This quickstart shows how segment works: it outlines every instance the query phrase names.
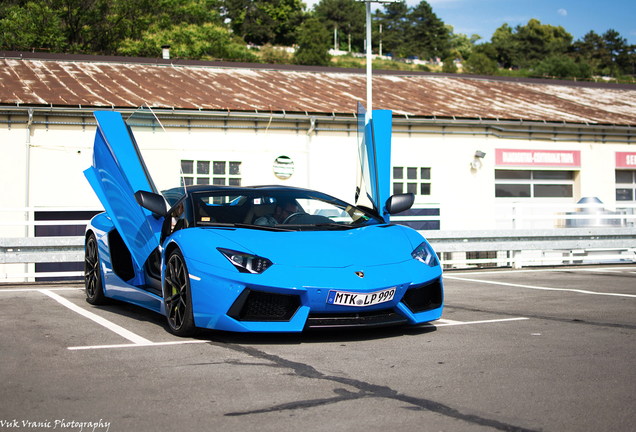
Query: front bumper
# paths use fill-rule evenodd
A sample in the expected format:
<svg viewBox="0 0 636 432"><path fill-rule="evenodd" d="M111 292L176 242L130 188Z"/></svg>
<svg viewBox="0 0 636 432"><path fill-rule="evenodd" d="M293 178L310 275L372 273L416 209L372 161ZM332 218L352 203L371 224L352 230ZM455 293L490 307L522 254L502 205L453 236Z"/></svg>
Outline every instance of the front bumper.
<svg viewBox="0 0 636 432"><path fill-rule="evenodd" d="M303 268L283 266L273 266L262 274L245 274L216 267L197 261L188 261L191 280L194 317L197 327L240 332L298 332L312 328L373 327L406 324L419 324L436 320L441 317L443 306L443 287L440 266L432 268L414 260L402 263L364 268L364 278L360 278L352 268ZM328 291L334 290L361 293L372 293L389 288L395 288L396 292L392 301L361 307L327 304Z"/></svg>

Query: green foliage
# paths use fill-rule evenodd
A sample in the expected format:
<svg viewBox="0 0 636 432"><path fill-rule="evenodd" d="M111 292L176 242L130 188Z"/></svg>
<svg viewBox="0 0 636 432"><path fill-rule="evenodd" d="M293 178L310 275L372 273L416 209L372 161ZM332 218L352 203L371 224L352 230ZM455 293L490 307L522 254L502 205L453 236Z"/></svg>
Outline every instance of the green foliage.
<svg viewBox="0 0 636 432"><path fill-rule="evenodd" d="M594 72L598 74L605 65L611 63L611 58L609 53L605 46L605 43L602 37L593 31L590 31L580 40L575 41L570 48L571 53L578 59L585 61L591 66Z"/></svg>
<svg viewBox="0 0 636 432"><path fill-rule="evenodd" d="M385 70L411 70L412 66L404 62L393 61L389 60L376 60L372 62L372 69ZM366 61L365 64L366 66Z"/></svg>
<svg viewBox="0 0 636 432"><path fill-rule="evenodd" d="M256 61L257 57L248 50L243 42L233 41L226 29L209 23L197 26L193 24L176 25L168 29L162 29L157 25L153 26L143 34L140 40L126 39L120 46L118 54L127 56L156 57L161 56L161 46L165 44L170 45L170 54L172 58L200 59L205 60L222 59L252 61Z"/></svg>
<svg viewBox="0 0 636 432"><path fill-rule="evenodd" d="M543 24L535 19L530 19L526 26L518 25L514 30L506 24L498 28L493 35L492 44L497 52L497 60L505 69L513 66L525 68L533 67L547 57L564 54L568 50L573 37L560 26L556 27L548 24Z"/></svg>
<svg viewBox="0 0 636 432"><path fill-rule="evenodd" d="M456 57L452 56L450 56L443 59L442 73L457 73L458 69L454 61Z"/></svg>
<svg viewBox="0 0 636 432"><path fill-rule="evenodd" d="M335 28L338 32L338 48L342 50L348 50L349 37L351 41L351 50L354 52L363 52L366 35L365 23L366 21L366 13L364 3L353 0L321 0L314 8L314 14L333 36Z"/></svg>
<svg viewBox="0 0 636 432"><path fill-rule="evenodd" d="M450 31L432 10L430 5L423 0L416 7L409 8L405 1L386 4L383 11L377 10L374 17L376 22L383 25L382 39L384 52L391 53L398 58L416 56L422 59L428 59L432 57L446 57L450 52ZM374 37L374 45L377 46L379 34Z"/></svg>
<svg viewBox="0 0 636 432"><path fill-rule="evenodd" d="M582 62L576 63L572 58L565 56L552 56L539 63L534 72L537 76L542 76L562 78L591 78L591 68L588 63Z"/></svg>
<svg viewBox="0 0 636 432"><path fill-rule="evenodd" d="M151 0L33 0L26 2L19 0L6 0L0 8L0 45L18 50L29 49L47 49L54 52L72 52L94 54L116 54L123 40L140 40L146 31L166 30L176 25L185 25L222 24L220 16L217 10L219 0L162 0L158 2Z"/></svg>
<svg viewBox="0 0 636 432"><path fill-rule="evenodd" d="M513 30L506 22L503 25L496 29L491 39L491 45L494 51L486 53L487 52L482 52L490 58L497 61L503 68L508 69L513 65L513 57L516 57L518 49L514 40ZM494 57L492 56L494 52Z"/></svg>
<svg viewBox="0 0 636 432"><path fill-rule="evenodd" d="M477 51L472 53L468 60L464 61L463 66L464 72L481 75L496 75L498 67L496 61L489 57L485 52L481 51Z"/></svg>
<svg viewBox="0 0 636 432"><path fill-rule="evenodd" d="M331 57L329 53L329 33L317 18L312 17L305 22L299 29L298 42L298 48L293 58L294 63L303 65L326 66L330 64Z"/></svg>
<svg viewBox="0 0 636 432"><path fill-rule="evenodd" d="M355 58L349 55L344 56L337 56L333 58L334 62L333 61L335 67L348 68L364 68L366 62L359 58Z"/></svg>
<svg viewBox="0 0 636 432"><path fill-rule="evenodd" d="M281 64L292 62L311 65L330 65L328 50L333 44L333 31L337 28L340 49L347 49L350 38L352 52L363 52L365 35L365 3L354 0L321 0L310 13L302 0L1 0L0 5L0 45L1 49L158 57L164 44L171 44L171 56L180 58L258 61L257 51L247 49L246 43L264 45L259 56L263 62ZM636 74L636 45L630 45L617 31L610 29L601 35L592 31L573 43L572 37L563 27L544 24L534 18L514 28L505 23L495 31L490 41L478 45L479 35L455 34L452 26L446 25L436 15L427 0L410 7L404 1L382 4L373 15L373 45L377 50L381 37L384 53L392 53L394 60L417 56L422 59L444 58L444 71L452 72L455 65L448 59L461 58L465 72L488 75L574 77L581 80L604 74L631 83L633 78L620 78ZM427 66L379 60L372 65L376 69L429 70ZM352 57L340 58L333 63L337 66L363 68L366 61ZM293 56L275 47L298 44L299 48Z"/></svg>
<svg viewBox="0 0 636 432"><path fill-rule="evenodd" d="M436 16L431 7L427 2L423 0L414 8L410 12L408 18L411 24L408 29L409 30L407 34L408 40L407 44L410 55L416 55L422 59L433 57L438 57L443 58L449 55L450 46L450 34L443 21Z"/></svg>
<svg viewBox="0 0 636 432"><path fill-rule="evenodd" d="M225 17L230 20L230 26L235 35L239 35L245 42L260 45L269 43L290 45L296 42L298 28L306 18L301 0L224 0L221 4L220 9Z"/></svg>
<svg viewBox="0 0 636 432"><path fill-rule="evenodd" d="M488 42L487 42L474 46L472 53L480 53L486 55L489 59L494 60L496 60L497 56L497 52L492 43Z"/></svg>
<svg viewBox="0 0 636 432"><path fill-rule="evenodd" d="M624 74L635 74L636 52L636 45L628 45L626 39L622 38L619 33L612 29L610 29L601 36L592 31L585 35L583 39L577 41L572 44L571 51L576 59L589 63L592 68L594 74L616 77L619 77Z"/></svg>
<svg viewBox="0 0 636 432"><path fill-rule="evenodd" d="M60 19L48 5L38 2L28 2L23 7L18 5L11 5L3 13L4 18L0 20L0 47L11 50L22 50L27 49L48 50L65 45L65 39L61 27Z"/></svg>
<svg viewBox="0 0 636 432"><path fill-rule="evenodd" d="M497 70L495 75L499 76L518 77L522 78L535 77L534 73L527 69L500 69L498 70Z"/></svg>
<svg viewBox="0 0 636 432"><path fill-rule="evenodd" d="M405 1L400 2L384 4L384 11L376 10L374 17L374 21L383 26L382 40L383 46L383 54L390 53L395 57L404 57L408 56L406 47L408 40L406 36L407 32L407 15L409 10ZM379 47L379 32L378 36L373 38L373 44Z"/></svg>
<svg viewBox="0 0 636 432"><path fill-rule="evenodd" d="M481 36L474 34L469 38L466 34L461 33L455 34L453 26L449 25L446 25L449 35L450 50L457 55L460 59L465 60L469 58L475 47L477 41L481 39Z"/></svg>
<svg viewBox="0 0 636 432"><path fill-rule="evenodd" d="M261 62L269 64L290 64L292 59L291 54L285 50L285 47L275 46L270 45L272 44L267 44L261 48Z"/></svg>

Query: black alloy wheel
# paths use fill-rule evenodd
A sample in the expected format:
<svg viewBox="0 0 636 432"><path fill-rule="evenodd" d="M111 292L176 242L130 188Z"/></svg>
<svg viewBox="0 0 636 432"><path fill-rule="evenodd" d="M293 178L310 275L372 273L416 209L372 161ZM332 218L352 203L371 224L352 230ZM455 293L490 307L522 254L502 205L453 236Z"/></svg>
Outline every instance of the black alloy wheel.
<svg viewBox="0 0 636 432"><path fill-rule="evenodd" d="M175 249L170 255L168 259L165 272L164 289L164 296L166 315L170 330L174 334L180 336L188 336L193 334L195 330L192 308L192 304L189 277L183 256L179 250Z"/></svg>
<svg viewBox="0 0 636 432"><path fill-rule="evenodd" d="M84 274L85 278L85 289L87 302L94 305L104 304L106 300L103 290L99 256L97 242L94 234L90 233L86 241L85 248Z"/></svg>

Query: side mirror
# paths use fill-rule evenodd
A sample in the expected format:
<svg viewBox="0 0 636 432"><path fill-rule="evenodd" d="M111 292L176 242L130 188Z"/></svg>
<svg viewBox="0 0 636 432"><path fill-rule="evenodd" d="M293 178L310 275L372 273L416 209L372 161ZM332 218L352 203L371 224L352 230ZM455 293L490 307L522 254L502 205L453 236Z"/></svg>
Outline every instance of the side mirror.
<svg viewBox="0 0 636 432"><path fill-rule="evenodd" d="M407 193L405 194L396 194L391 196L386 202L386 209L387 213L393 215L407 210L411 208L413 204L416 196L412 193Z"/></svg>
<svg viewBox="0 0 636 432"><path fill-rule="evenodd" d="M167 213L166 204L163 196L153 193L141 190L138 190L134 195L137 202L140 206L152 212L154 217L157 219L160 217L165 217Z"/></svg>

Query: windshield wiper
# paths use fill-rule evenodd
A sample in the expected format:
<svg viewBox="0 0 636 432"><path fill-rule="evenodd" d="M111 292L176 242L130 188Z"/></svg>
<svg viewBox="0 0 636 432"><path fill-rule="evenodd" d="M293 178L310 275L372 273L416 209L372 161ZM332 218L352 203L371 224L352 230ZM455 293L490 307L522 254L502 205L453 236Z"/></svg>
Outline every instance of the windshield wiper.
<svg viewBox="0 0 636 432"><path fill-rule="evenodd" d="M276 226L257 225L242 223L231 223L213 222L197 221L197 226L213 227L224 228L243 228L263 230L274 231L294 231L292 230Z"/></svg>
<svg viewBox="0 0 636 432"><path fill-rule="evenodd" d="M342 229L351 229L356 228L358 227L347 224L342 224L334 222L330 222L332 223L321 223L315 224L315 226L320 227L326 227Z"/></svg>

